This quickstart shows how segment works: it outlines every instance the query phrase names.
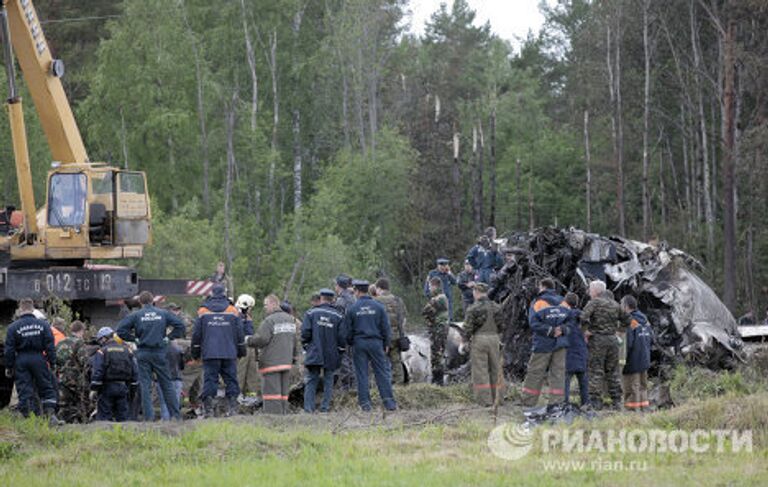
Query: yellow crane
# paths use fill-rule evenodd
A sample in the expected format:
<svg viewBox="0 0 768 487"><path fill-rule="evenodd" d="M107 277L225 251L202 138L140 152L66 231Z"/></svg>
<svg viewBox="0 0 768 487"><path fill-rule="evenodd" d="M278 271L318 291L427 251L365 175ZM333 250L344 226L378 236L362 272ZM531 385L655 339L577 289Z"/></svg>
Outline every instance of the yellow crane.
<svg viewBox="0 0 768 487"><path fill-rule="evenodd" d="M1 0L0 18L5 62L9 88L7 106L10 122L23 223L18 232L0 240L0 250L9 254L11 266L26 261L83 261L93 259L141 258L144 245L150 241L150 207L144 172L129 171L90 161L60 79L64 72L63 62L52 57L32 0ZM36 209L21 99L15 84L14 51L37 112L53 158L47 181L47 197L41 209Z"/></svg>
<svg viewBox="0 0 768 487"><path fill-rule="evenodd" d="M151 213L145 174L139 171L130 171L90 161L62 84L65 64L52 56L32 0L0 0L0 40L8 83L7 111L9 117L22 215L9 215L0 235L0 302L11 302L23 297L44 298L54 295L67 300L89 300L93 302L124 299L138 293L139 285L135 270L125 267L94 265L92 260L140 258L151 237ZM36 207L21 97L16 84L14 54L36 109L52 155L51 168L47 174L46 197L41 207Z"/></svg>

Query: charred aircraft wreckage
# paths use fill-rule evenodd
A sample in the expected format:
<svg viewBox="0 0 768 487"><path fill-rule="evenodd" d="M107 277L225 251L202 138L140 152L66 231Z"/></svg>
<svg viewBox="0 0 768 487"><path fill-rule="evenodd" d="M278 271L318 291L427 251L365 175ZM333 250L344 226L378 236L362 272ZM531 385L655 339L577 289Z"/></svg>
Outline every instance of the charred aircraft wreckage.
<svg viewBox="0 0 768 487"><path fill-rule="evenodd" d="M515 232L498 241L499 249L505 251L505 265L492 279L490 297L501 304L506 325L503 344L507 377L514 380L523 380L531 350L531 331L528 325L528 307L536 294L538 280L547 277L553 279L559 292L572 291L580 296L582 307L589 300L587 290L590 281L597 279L605 281L617 300L626 295L634 295L638 300L640 309L648 316L655 334L651 375L666 380L672 365L682 362L693 363L713 369L727 369L744 360L743 345L734 317L716 294L696 273L702 266L694 257L663 242L653 245L617 237L606 237L572 228L568 229L547 227L528 232ZM455 380L462 380L468 373L466 363L450 371ZM449 361L451 351L458 348L449 344ZM451 333L455 341L460 333Z"/></svg>

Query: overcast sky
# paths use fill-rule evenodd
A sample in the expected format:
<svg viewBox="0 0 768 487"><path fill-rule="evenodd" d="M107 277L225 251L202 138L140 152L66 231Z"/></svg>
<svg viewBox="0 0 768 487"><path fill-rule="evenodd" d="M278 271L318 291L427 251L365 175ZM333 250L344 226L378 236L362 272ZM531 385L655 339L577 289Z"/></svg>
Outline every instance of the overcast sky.
<svg viewBox="0 0 768 487"><path fill-rule="evenodd" d="M539 0L468 0L469 6L478 13L475 20L478 25L490 20L492 30L498 35L503 38L514 42L515 37L525 37L530 29L536 33L544 20L538 9ZM424 32L424 24L439 7L441 2L447 3L449 10L453 0L411 0L410 7L413 14L411 21L411 31L420 34Z"/></svg>

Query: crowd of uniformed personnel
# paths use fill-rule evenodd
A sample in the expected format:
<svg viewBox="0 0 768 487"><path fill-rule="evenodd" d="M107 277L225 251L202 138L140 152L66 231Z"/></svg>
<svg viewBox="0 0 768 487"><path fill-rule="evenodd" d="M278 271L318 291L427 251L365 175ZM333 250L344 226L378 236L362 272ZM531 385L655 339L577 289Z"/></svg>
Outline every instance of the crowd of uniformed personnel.
<svg viewBox="0 0 768 487"><path fill-rule="evenodd" d="M159 403L162 420L182 420L182 399L187 396L190 408L206 418L216 415L215 402L223 386L224 415L236 415L245 394L259 396L266 414L288 414L290 389L298 365L303 369L305 412L330 411L334 389L356 389L360 409L372 410L368 374L371 369L385 410L398 409L392 385L406 382L401 356L411 345L405 332L406 312L402 299L391 293L388 279L381 278L373 284L341 275L335 279L335 289L321 289L312 297L312 307L299 320L290 305L272 294L263 298L264 319L256 329L252 319L255 298L242 294L234 304L227 295L233 289L220 264L211 291L191 321L175 303L160 308L150 293L142 292L138 298L141 308L125 316L116 326L99 328L94 342L84 342L85 325L77 320L70 323L67 337L63 320L46 321L30 299L23 299L5 337L5 376L15 382L20 414L47 415L53 423L65 422L155 420L154 395ZM532 353L522 391L524 408L533 409L544 391L549 406L569 401L571 378L578 379L581 405L601 406L604 384L613 406L639 410L648 406L647 382L652 334L647 320L630 295L617 304L600 280L590 283L590 301L581 312L576 294L558 295L550 279L543 279L528 314L533 337ZM444 385L446 339L453 316L452 286L460 286L464 311L462 350L469 350L473 388L477 402L486 406L498 405L503 398L504 378L500 344L504 331L500 305L489 298L489 282L513 252L505 249L505 256L490 244L495 233L483 235L469 253L459 280L453 276L448 259L437 259L437 268L430 272L424 285L428 300L422 312L431 342L432 382ZM617 333L620 322L626 326L627 353L623 374L624 387L619 381L619 339ZM317 402L318 387L323 387L319 408ZM0 406L6 406L9 398L0 397Z"/></svg>

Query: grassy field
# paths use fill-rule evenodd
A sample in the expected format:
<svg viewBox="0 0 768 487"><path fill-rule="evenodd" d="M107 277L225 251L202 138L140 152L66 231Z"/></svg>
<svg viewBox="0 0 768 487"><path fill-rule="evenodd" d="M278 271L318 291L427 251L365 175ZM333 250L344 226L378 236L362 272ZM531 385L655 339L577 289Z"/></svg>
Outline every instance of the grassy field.
<svg viewBox="0 0 768 487"><path fill-rule="evenodd" d="M379 485L694 485L768 485L768 392L724 392L721 396L705 400L692 399L683 406L642 416L626 413L607 416L591 421L578 420L568 429L603 430L750 429L753 433L753 451L736 453L545 453L539 436L535 436L531 452L519 461L503 460L491 454L486 441L494 425L521 421L519 407L506 406L495 421L490 412L465 403L463 392L432 391L431 386L420 386L410 394L458 401L419 410L402 411L385 417L380 413L366 415L351 410L325 415L292 415L281 419L258 415L225 419L190 421L180 424L98 424L50 429L44 421L0 414L0 484L12 486L108 485L307 485L330 486L370 484Z"/></svg>

